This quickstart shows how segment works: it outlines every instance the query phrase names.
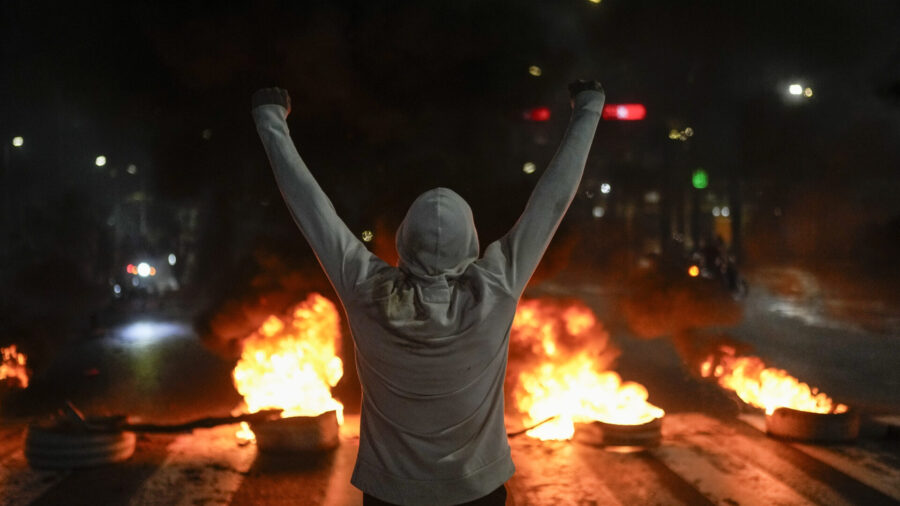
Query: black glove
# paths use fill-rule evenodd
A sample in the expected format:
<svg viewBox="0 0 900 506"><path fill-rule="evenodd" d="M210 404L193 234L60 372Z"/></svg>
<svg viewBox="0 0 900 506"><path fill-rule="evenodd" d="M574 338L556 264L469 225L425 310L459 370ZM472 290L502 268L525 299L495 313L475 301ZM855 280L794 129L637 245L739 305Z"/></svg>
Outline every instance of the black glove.
<svg viewBox="0 0 900 506"><path fill-rule="evenodd" d="M275 104L283 106L287 111L286 116L291 112L291 102L289 94L286 90L275 87L271 88L264 88L257 91L251 96L251 107L255 108L262 105Z"/></svg>
<svg viewBox="0 0 900 506"><path fill-rule="evenodd" d="M580 92L588 90L604 92L602 85L597 81L590 81L580 79L569 84L568 87L570 94L570 98L574 101L575 98Z"/></svg>

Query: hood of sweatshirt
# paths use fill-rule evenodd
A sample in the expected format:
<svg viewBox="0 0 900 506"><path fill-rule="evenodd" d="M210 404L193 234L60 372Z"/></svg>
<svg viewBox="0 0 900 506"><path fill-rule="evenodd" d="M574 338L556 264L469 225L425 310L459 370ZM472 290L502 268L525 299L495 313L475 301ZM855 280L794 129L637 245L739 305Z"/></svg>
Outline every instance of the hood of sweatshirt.
<svg viewBox="0 0 900 506"><path fill-rule="evenodd" d="M396 234L396 246L399 257L398 267L403 271L424 281L446 282L447 278L458 277L479 255L479 243L471 209L466 201L456 193L446 188L434 188L420 195L411 205Z"/></svg>

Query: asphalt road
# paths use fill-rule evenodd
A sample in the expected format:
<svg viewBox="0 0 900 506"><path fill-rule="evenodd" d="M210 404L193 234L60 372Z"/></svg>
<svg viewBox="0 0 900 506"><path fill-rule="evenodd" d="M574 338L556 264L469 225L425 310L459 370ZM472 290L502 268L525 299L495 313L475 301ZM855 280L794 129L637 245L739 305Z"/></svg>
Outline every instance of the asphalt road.
<svg viewBox="0 0 900 506"><path fill-rule="evenodd" d="M613 339L622 352L615 367L624 378L647 385L651 401L667 410L659 447L636 453L616 453L603 447L589 430L580 430L572 442L540 442L521 435L510 440L518 472L508 484L512 504L900 504L900 444L897 428L900 412L899 336L888 324L875 331L856 322L835 320L822 312L820 301L791 299L756 290L745 303L742 323L721 331L745 343L766 360L863 411L864 432L855 444L821 446L779 440L766 436L763 415L740 405L735 398L690 371L669 339L639 340L617 324L611 293L597 286L565 284L543 286L538 294L575 296L587 302L610 328ZM344 505L361 504L361 494L348 483L358 443L358 419L351 414L342 429L339 449L314 458L282 457L259 453L254 445L238 445L235 425L199 430L187 435L139 435L135 455L123 464L71 471L38 471L27 466L21 448L27 417L2 420L0 427L0 504L315 504ZM174 322L134 322L94 339L69 342L28 393L36 413L69 398L89 413L126 413L161 422L228 413L240 401L230 384L230 363L205 351L188 326Z"/></svg>
<svg viewBox="0 0 900 506"><path fill-rule="evenodd" d="M900 466L898 442L865 438L853 445L823 446L783 442L764 435L761 417L748 415L730 420L693 412L668 414L663 423L663 443L657 448L639 453L616 453L597 445L597 441L579 431L574 442L541 442L520 436L510 440L517 472L507 485L510 496L508 504L527 505L635 504L690 505L714 504L743 505L802 504L896 504L900 499ZM343 427L340 446L332 452L316 457L297 457L260 454L254 445L239 446L234 436L237 425L198 430L185 435L152 435L139 437L135 454L126 463L72 471L41 471L29 468L21 449L22 425L6 425L0 429L0 505L184 504L279 505L284 504L361 505L361 493L349 484L358 442L358 417L350 416Z"/></svg>

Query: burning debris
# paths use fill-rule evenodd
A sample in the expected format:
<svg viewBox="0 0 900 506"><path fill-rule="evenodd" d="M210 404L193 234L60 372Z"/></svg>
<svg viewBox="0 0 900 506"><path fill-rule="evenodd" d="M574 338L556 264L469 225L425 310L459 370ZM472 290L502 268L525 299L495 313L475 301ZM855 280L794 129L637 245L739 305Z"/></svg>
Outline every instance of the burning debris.
<svg viewBox="0 0 900 506"><path fill-rule="evenodd" d="M553 419L530 430L525 434L543 440L572 438L575 430L574 423L599 421L612 424L629 425L643 424L663 417L663 410L647 402L648 392L642 385L632 382L623 382L617 373L606 370L618 353L610 346L608 334L589 308L580 302L545 299L533 299L520 302L512 327L510 338L510 372L507 380L515 382L507 391L512 392L513 404L528 427L552 417Z"/></svg>
<svg viewBox="0 0 900 506"><path fill-rule="evenodd" d="M769 435L782 438L805 441L830 443L847 442L855 440L859 436L860 422L858 413L853 410L835 411L831 413L816 413L783 407L779 407L772 413L766 415L766 431Z"/></svg>
<svg viewBox="0 0 900 506"><path fill-rule="evenodd" d="M27 388L29 383L29 373L26 366L27 358L25 354L17 351L16 345L10 345L12 346L0 348L0 382L4 383L15 388Z"/></svg>
<svg viewBox="0 0 900 506"><path fill-rule="evenodd" d="M343 423L343 405L332 397L331 390L343 376L343 364L337 354L340 347L340 316L334 304L317 293L313 293L283 317L272 315L258 329L245 340L242 355L233 372L233 378L236 389L244 398L247 410L252 413L266 409L283 409L283 417L315 417L333 410L337 424ZM244 424L239 437L254 438L248 426Z"/></svg>
<svg viewBox="0 0 900 506"><path fill-rule="evenodd" d="M722 387L735 392L746 403L765 410L767 415L772 415L776 409L784 407L799 411L824 414L839 414L849 411L845 404L835 404L829 396L791 376L784 370L767 367L760 358L753 356L737 356L733 347L721 346L718 353L711 354L699 367L702 377L714 377Z"/></svg>

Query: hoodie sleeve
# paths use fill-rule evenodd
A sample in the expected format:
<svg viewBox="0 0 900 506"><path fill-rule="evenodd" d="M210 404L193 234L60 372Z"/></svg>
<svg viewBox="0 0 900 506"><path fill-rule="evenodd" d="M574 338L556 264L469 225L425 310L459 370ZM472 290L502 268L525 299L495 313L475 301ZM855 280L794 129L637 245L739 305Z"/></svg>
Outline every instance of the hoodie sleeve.
<svg viewBox="0 0 900 506"><path fill-rule="evenodd" d="M268 104L253 108L252 114L282 195L296 223L312 248L328 277L341 297L367 277L369 272L385 264L367 249L338 216L331 202L322 190L301 158L291 138L285 118L286 110L280 105Z"/></svg>
<svg viewBox="0 0 900 506"><path fill-rule="evenodd" d="M575 99L573 115L568 129L557 152L535 187L521 216L512 228L501 238L487 247L483 259L495 272L499 270L509 289L517 296L521 294L536 268L579 186L588 154L600 117L605 99L604 93L597 91L582 91Z"/></svg>

